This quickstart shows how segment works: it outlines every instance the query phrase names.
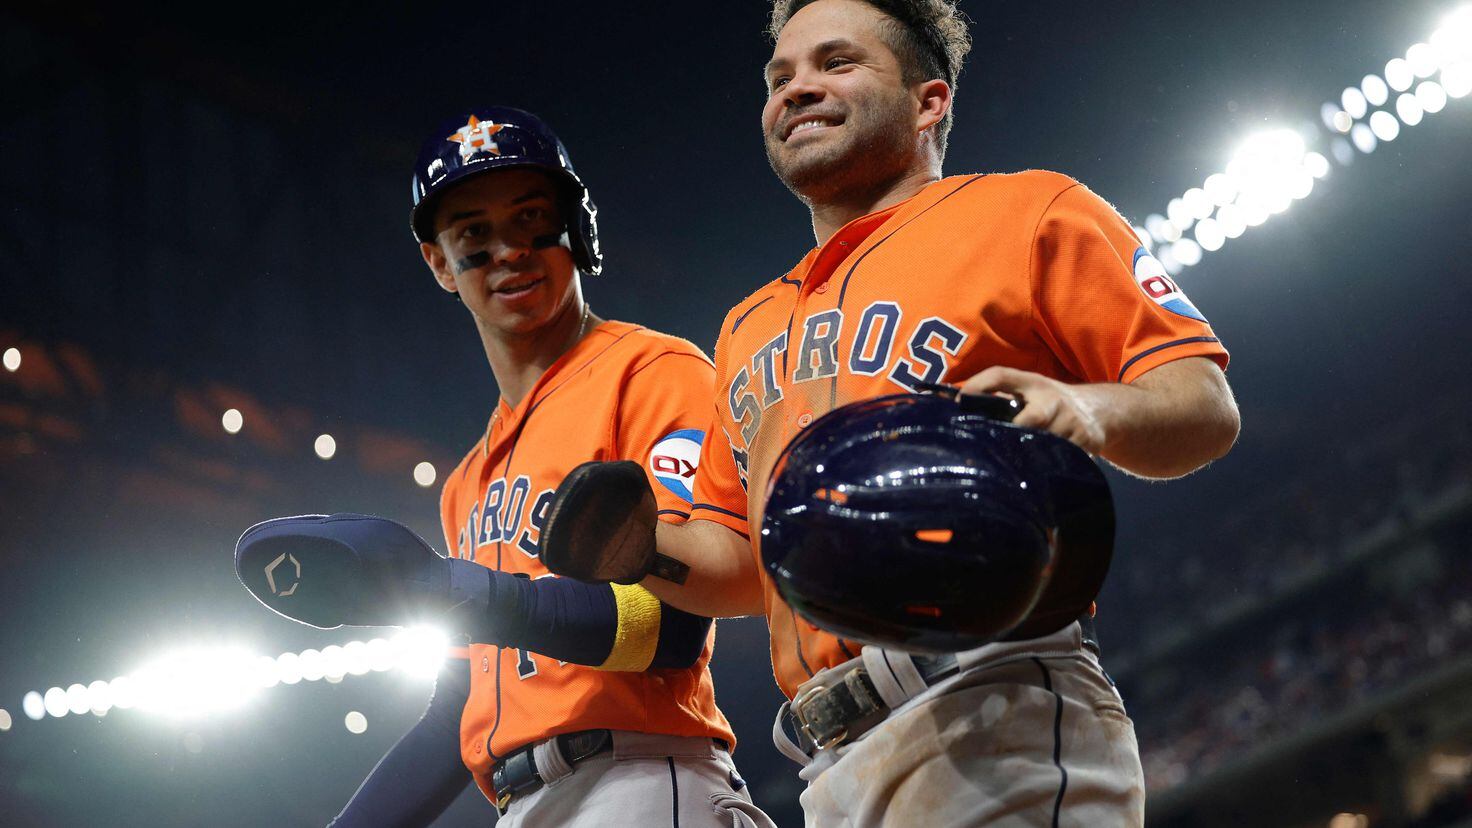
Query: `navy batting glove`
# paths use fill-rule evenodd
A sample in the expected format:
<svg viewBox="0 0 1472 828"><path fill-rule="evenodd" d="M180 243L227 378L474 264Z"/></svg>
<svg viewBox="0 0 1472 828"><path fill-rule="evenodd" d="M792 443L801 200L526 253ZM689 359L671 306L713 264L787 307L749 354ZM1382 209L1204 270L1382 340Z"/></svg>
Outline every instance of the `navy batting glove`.
<svg viewBox="0 0 1472 828"><path fill-rule="evenodd" d="M345 513L330 516L312 515L273 519L253 526L242 535L235 548L235 570L243 585L264 605L283 616L324 630L344 626L404 626L418 623L437 622L484 618L491 603L491 571L471 561L442 557L412 530L392 520L357 514Z"/></svg>

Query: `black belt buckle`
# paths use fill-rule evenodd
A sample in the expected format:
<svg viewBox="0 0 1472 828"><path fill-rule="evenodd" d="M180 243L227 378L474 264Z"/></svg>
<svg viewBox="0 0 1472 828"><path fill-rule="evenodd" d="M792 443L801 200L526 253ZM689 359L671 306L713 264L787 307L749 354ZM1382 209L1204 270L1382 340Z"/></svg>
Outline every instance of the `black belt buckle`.
<svg viewBox="0 0 1472 828"><path fill-rule="evenodd" d="M492 776L493 786L497 793L496 807L503 813L513 797L536 787L543 782L537 770L533 753L533 746L528 746L507 757L497 764Z"/></svg>
<svg viewBox="0 0 1472 828"><path fill-rule="evenodd" d="M545 783L534 761L535 743L517 750L498 763L492 773L492 783L497 795L495 804L499 812L504 814L513 798L536 789ZM606 750L611 746L612 732L606 729L596 729L563 734L553 737L556 748L569 764L575 764Z"/></svg>

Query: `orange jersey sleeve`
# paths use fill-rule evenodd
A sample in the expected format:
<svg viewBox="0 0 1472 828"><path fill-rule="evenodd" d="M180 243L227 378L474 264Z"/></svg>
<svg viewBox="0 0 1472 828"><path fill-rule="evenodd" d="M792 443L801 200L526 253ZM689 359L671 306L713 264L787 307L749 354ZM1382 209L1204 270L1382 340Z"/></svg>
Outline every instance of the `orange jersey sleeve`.
<svg viewBox="0 0 1472 828"><path fill-rule="evenodd" d="M710 360L690 343L671 339L671 350L660 351L632 368L620 396L616 456L642 461L655 493L660 519L681 522L690 517L698 468L708 436L709 391L715 374Z"/></svg>
<svg viewBox="0 0 1472 828"><path fill-rule="evenodd" d="M707 388L704 408L709 414L707 438L703 446L694 492L692 519L714 521L748 537L747 454L731 437L730 429L736 426L721 403L727 382L721 367L725 365L729 343L727 333L732 325L732 319L742 309L738 306L723 323L716 347L716 365L714 387L717 403L711 406L711 388Z"/></svg>
<svg viewBox="0 0 1472 828"><path fill-rule="evenodd" d="M1030 271L1034 315L1040 337L1068 371L1083 382L1130 382L1159 365L1188 356L1206 356L1225 369L1229 357L1202 313L1189 301L1158 260L1148 253L1128 223L1108 203L1079 183L1058 194L1045 211L1034 235Z"/></svg>

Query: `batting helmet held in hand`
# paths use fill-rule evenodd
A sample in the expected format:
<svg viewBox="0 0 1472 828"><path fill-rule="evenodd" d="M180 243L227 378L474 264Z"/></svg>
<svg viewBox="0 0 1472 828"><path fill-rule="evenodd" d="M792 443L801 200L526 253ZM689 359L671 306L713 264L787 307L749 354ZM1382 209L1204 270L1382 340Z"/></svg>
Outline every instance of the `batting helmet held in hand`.
<svg viewBox="0 0 1472 828"><path fill-rule="evenodd" d="M547 125L534 114L508 107L486 107L447 122L422 145L413 179L411 229L418 242L433 241L434 205L440 192L463 179L492 170L519 167L539 168L549 174L561 187L569 248L578 267L589 276L599 275L603 266L598 237L597 211L588 190L574 170L565 147Z"/></svg>
<svg viewBox="0 0 1472 828"><path fill-rule="evenodd" d="M1087 613L1103 582L1112 551L1114 520L1109 486L1097 464L1085 452L1060 437L993 419L951 398L906 394L871 399L838 408L816 421L785 448L771 476L760 537L762 563L788 605L815 625L842 637L911 651L956 652L1005 638L1029 638L1055 631Z"/></svg>

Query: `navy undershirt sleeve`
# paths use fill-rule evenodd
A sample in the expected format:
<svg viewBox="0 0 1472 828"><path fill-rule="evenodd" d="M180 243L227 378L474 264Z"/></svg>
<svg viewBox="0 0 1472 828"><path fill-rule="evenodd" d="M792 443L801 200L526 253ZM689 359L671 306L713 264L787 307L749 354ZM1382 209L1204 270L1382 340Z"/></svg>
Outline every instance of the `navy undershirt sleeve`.
<svg viewBox="0 0 1472 828"><path fill-rule="evenodd" d="M472 633L474 642L529 650L565 662L597 667L607 660L614 644L618 625L618 604L609 584L590 584L570 578L548 577L530 580L525 576L492 571L490 611L483 628ZM712 619L688 614L662 603L659 636L651 668L684 668L694 664L702 652Z"/></svg>
<svg viewBox="0 0 1472 828"><path fill-rule="evenodd" d="M439 672L433 694L423 716L380 760L338 816L329 824L329 828L354 828L372 826L429 826L474 779L460 757L460 721L470 690L470 670L464 659L450 658Z"/></svg>

